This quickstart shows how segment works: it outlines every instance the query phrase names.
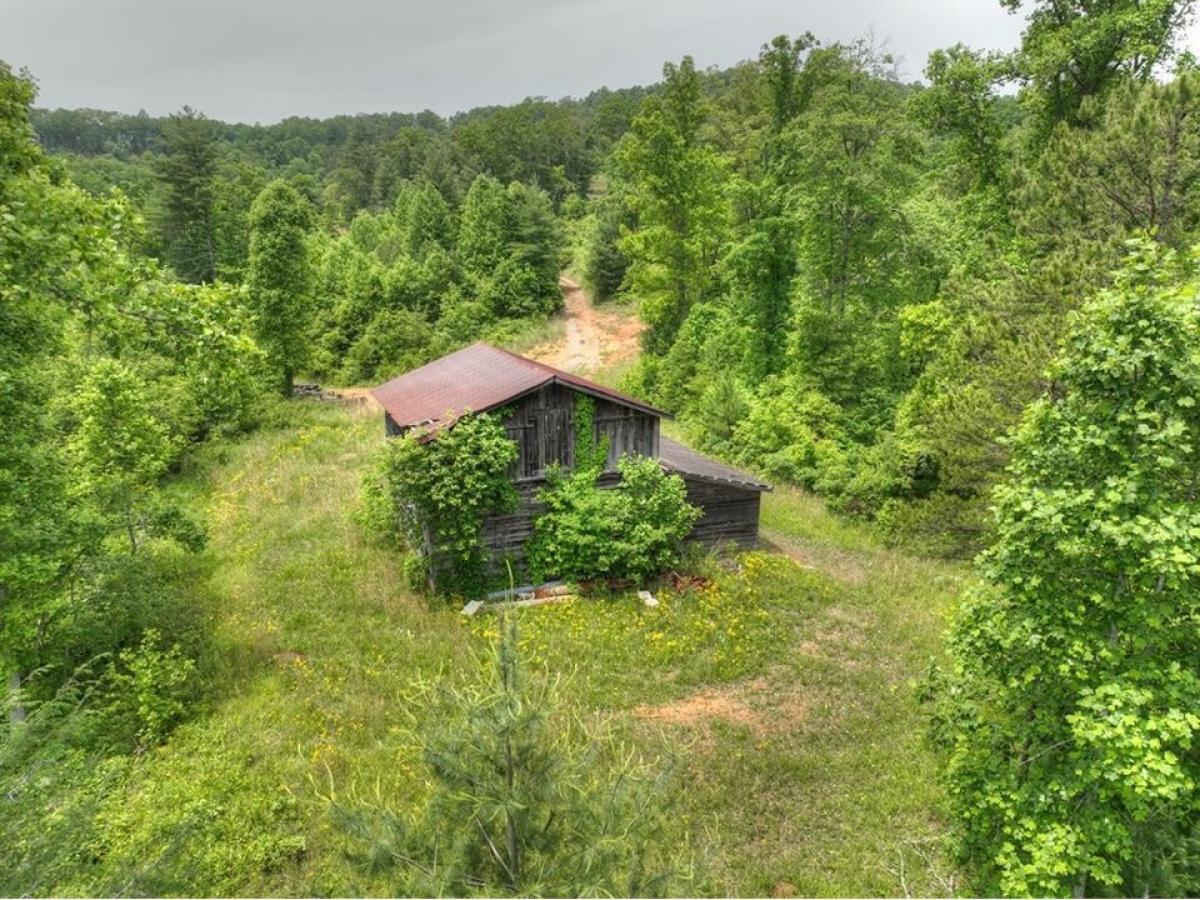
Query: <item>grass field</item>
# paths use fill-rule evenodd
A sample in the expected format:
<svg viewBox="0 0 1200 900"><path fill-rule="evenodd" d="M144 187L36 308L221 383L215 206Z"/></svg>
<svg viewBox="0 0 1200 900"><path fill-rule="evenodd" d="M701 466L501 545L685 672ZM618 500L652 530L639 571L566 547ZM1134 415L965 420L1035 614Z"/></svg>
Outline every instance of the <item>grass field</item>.
<svg viewBox="0 0 1200 900"><path fill-rule="evenodd" d="M382 440L382 423L365 408L299 400L288 405L289 425L205 448L173 488L208 520L210 545L189 577L188 598L210 610L216 629L204 703L162 746L101 771L81 760L46 763L44 793L15 810L30 860L37 841L70 838L78 851L32 871L17 867L0 878L0 891L69 894L335 894L380 892L385 886L350 868L323 798L330 791L375 790L398 806L419 804L429 788L412 730L428 685L462 678L471 651L486 646L492 626L406 592L395 553L365 539L352 518L362 466ZM690 847L697 863L697 891L745 895L892 895L951 892L954 878L940 856L940 792L912 684L939 648L945 614L961 586L959 570L884 550L863 532L835 521L811 496L780 489L764 501L763 532L777 549L747 557L708 590L663 595L660 609L646 610L632 598L583 601L528 610L521 629L535 666L567 677L566 697L586 715L603 717L646 758L678 758L681 795L676 837Z"/></svg>

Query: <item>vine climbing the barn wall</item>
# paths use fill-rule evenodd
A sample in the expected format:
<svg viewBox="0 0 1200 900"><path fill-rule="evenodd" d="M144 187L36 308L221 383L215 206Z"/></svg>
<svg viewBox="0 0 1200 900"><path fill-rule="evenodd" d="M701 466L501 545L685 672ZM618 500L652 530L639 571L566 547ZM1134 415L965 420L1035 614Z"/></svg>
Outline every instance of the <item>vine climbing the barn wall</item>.
<svg viewBox="0 0 1200 900"><path fill-rule="evenodd" d="M421 561L429 590L465 596L477 596L485 590L487 556L482 537L483 522L489 515L511 511L517 504L517 494L510 477L519 449L503 428L504 412L465 416L431 440L425 432L414 431L389 441L365 484L366 518L377 529L392 533L401 538Z"/></svg>
<svg viewBox="0 0 1200 900"><path fill-rule="evenodd" d="M576 470L596 469L598 475L602 471L607 458L609 442L607 436L598 440L595 431L595 403L592 397L582 394L576 394L573 417L574 415L575 458L574 463Z"/></svg>

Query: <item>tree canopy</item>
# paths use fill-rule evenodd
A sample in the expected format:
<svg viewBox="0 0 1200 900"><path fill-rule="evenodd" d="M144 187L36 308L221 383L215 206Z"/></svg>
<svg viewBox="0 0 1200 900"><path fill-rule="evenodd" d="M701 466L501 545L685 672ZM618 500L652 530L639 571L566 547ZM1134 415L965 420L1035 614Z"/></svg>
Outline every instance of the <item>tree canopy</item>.
<svg viewBox="0 0 1200 900"><path fill-rule="evenodd" d="M949 745L951 795L963 826L961 853L982 868L985 893L997 888L1005 894L1189 894L1200 884L1196 860L1187 850L1197 826L1197 734L1200 730L1200 632L1195 628L1200 567L1200 508L1196 504L1200 371L1195 279L1172 253L1144 243L1132 255L1113 285L1083 308L1052 371L1053 393L1029 406L1014 441L1011 466L996 494L996 541L981 562L986 583L961 610L951 638L952 666L941 685L938 733Z"/></svg>

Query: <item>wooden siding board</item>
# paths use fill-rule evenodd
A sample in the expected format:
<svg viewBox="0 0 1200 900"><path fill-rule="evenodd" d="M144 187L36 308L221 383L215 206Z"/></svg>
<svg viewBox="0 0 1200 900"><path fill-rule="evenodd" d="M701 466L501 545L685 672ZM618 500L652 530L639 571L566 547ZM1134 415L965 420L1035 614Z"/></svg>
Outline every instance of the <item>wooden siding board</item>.
<svg viewBox="0 0 1200 900"><path fill-rule="evenodd" d="M512 413L505 421L506 432L519 445L519 456L514 468L514 477L518 479L540 478L549 462L558 461L567 469L575 465L575 434L574 413L576 400L580 392L560 384L550 384L510 403ZM657 417L598 397L595 402L594 436L598 440L607 436L610 442L605 471L614 471L620 455L637 455L657 458L659 443L659 421Z"/></svg>
<svg viewBox="0 0 1200 900"><path fill-rule="evenodd" d="M684 478L688 501L701 508L702 512L687 539L709 546L728 545L749 549L757 545L761 492L733 485L721 485L709 481ZM543 506L536 499L536 494L544 485L544 479L523 481L517 485L519 500L517 509L512 513L490 517L484 522L483 539L497 566L508 556L520 568L525 562L525 544L533 532L533 522ZM601 487L613 487L619 480L619 475L608 473L601 477Z"/></svg>
<svg viewBox="0 0 1200 900"><path fill-rule="evenodd" d="M757 545L761 492L734 485L726 485L684 476L688 501L701 508L702 514L693 527L689 539L709 545L730 542L746 549Z"/></svg>
<svg viewBox="0 0 1200 900"><path fill-rule="evenodd" d="M658 458L658 446L659 418L637 410L604 400L596 400L594 434L597 441L608 438L609 444L605 467L607 471L615 471L617 462L623 454Z"/></svg>

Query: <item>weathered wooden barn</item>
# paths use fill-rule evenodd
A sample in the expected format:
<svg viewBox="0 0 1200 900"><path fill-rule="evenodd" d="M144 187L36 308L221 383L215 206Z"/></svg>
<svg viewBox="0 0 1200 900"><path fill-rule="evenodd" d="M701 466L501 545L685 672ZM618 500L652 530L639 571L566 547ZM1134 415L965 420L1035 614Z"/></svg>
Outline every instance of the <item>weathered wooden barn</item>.
<svg viewBox="0 0 1200 900"><path fill-rule="evenodd" d="M659 458L664 469L683 477L689 501L703 511L689 538L709 545L730 544L746 548L756 544L761 494L770 487L738 470L701 455L660 434L660 419L668 414L631 397L588 380L483 343L477 343L395 378L371 391L384 410L387 435L395 436L414 428L449 428L462 414L506 408L512 411L504 426L520 449L513 476L521 502L513 513L490 518L483 534L495 558L507 555L521 560L537 509L536 492L544 484L546 467L554 462L569 470L575 463L574 401L580 393L593 399L595 438L609 440L608 460L600 483L617 483L616 462L624 454Z"/></svg>

